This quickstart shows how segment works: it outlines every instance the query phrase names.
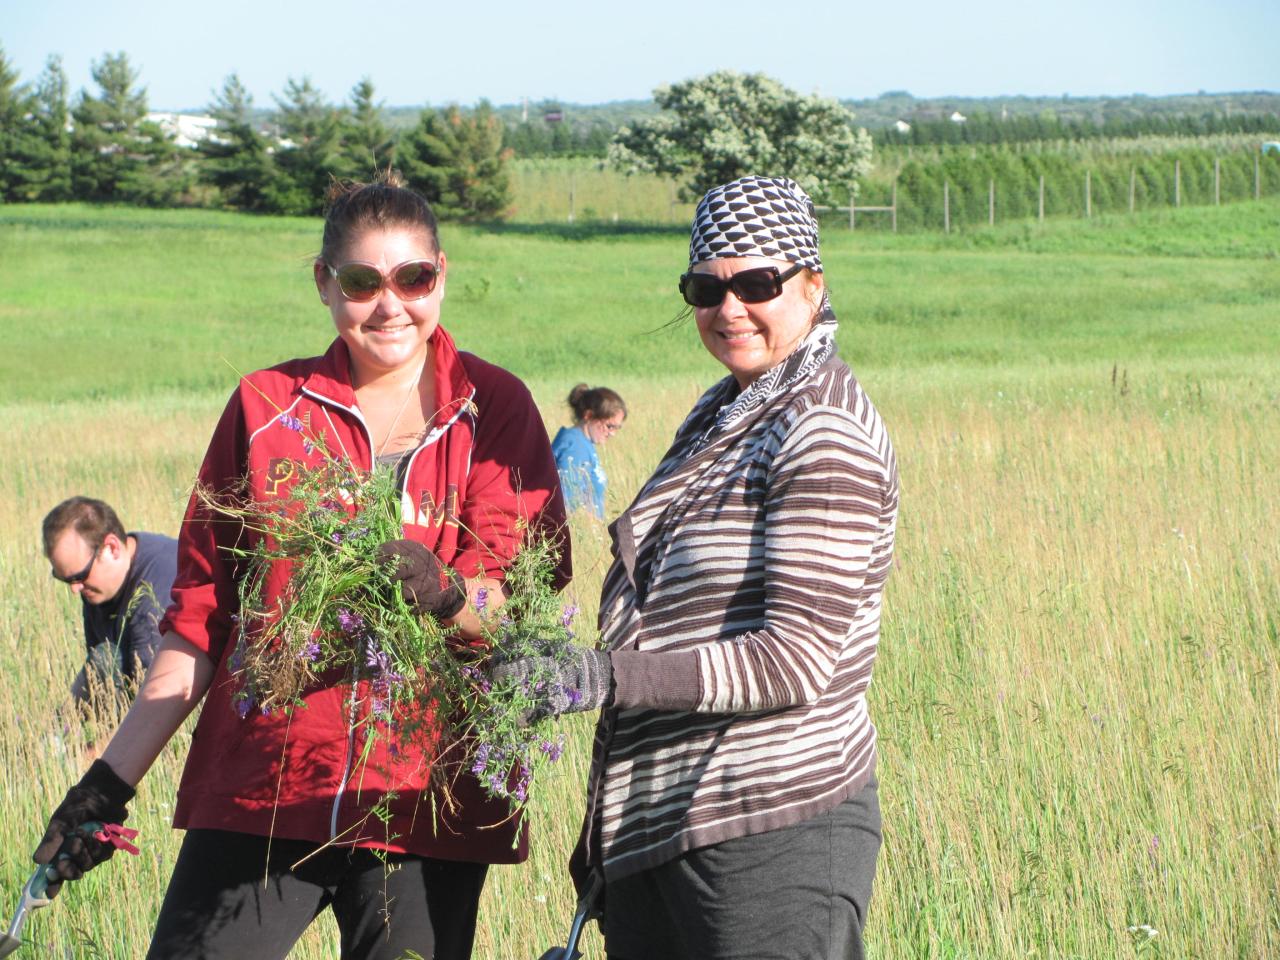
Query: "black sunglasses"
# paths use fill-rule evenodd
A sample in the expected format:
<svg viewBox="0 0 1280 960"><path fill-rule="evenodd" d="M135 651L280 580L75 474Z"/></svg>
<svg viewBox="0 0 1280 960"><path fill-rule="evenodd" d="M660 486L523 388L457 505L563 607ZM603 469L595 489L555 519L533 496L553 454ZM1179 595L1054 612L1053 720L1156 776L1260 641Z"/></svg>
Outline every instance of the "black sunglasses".
<svg viewBox="0 0 1280 960"><path fill-rule="evenodd" d="M731 290L743 303L762 303L777 297L782 293L783 283L804 269L804 264L795 264L784 272L780 272L777 267L769 266L743 270L724 281L708 273L689 272L680 276L679 289L686 302L693 307L706 308L720 306L727 290Z"/></svg>
<svg viewBox="0 0 1280 960"><path fill-rule="evenodd" d="M346 299L357 302L368 302L377 298L388 285L401 300L415 300L425 298L433 291L438 275L437 264L425 259L416 259L403 262L393 267L386 276L375 265L360 261L352 261L338 267L325 263L327 270L337 280L340 290Z"/></svg>
<svg viewBox="0 0 1280 960"><path fill-rule="evenodd" d="M59 574L55 569L51 568L50 572L52 577L56 580L68 585L75 585L84 583L90 574L98 556L102 549L100 545L93 553L89 562L81 571L65 576Z"/></svg>

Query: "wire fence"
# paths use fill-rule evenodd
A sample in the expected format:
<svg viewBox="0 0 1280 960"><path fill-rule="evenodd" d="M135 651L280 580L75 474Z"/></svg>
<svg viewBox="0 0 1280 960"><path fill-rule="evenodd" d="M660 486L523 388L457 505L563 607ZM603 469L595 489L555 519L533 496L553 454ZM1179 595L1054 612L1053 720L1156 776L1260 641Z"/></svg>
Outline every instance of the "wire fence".
<svg viewBox="0 0 1280 960"><path fill-rule="evenodd" d="M862 182L851 205L847 195L819 208L824 225L879 231L954 231L1008 222L1138 212L1151 209L1230 204L1280 195L1280 149L1263 153L1256 147L1223 151L1194 146L1166 151L1036 151L995 148L900 158L893 169ZM676 182L653 175L623 175L596 161L520 161L512 165L513 218L515 222L688 224L695 206L680 199Z"/></svg>

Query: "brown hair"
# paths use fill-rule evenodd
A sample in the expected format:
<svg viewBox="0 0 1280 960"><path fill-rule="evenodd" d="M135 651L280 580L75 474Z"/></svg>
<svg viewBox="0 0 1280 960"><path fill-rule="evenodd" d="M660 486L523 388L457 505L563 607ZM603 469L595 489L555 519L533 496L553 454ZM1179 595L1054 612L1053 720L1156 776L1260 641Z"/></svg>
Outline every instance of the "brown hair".
<svg viewBox="0 0 1280 960"><path fill-rule="evenodd" d="M102 501L82 496L74 496L57 505L45 517L42 524L42 532L45 556L50 556L54 544L68 528L73 528L95 552L100 549L107 535L114 535L121 541L125 541L126 533L117 515L111 506Z"/></svg>
<svg viewBox="0 0 1280 960"><path fill-rule="evenodd" d="M424 231L435 252L440 250L437 219L425 197L407 186L398 172L388 167L378 171L369 183L334 179L326 195L325 217L320 258L331 265L354 235L370 229L384 230L398 228Z"/></svg>
<svg viewBox="0 0 1280 960"><path fill-rule="evenodd" d="M607 419L621 412L625 419L627 412L626 406L620 395L611 389L603 386L591 388L585 383L578 383L571 391L567 399L568 404L572 410L576 421L582 422L590 412L594 419Z"/></svg>

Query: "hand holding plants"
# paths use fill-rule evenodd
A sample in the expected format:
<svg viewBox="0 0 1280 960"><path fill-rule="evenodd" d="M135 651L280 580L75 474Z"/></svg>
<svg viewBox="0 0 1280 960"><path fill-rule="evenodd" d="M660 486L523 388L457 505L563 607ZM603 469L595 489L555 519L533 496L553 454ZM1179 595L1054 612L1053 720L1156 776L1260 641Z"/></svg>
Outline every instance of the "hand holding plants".
<svg viewBox="0 0 1280 960"><path fill-rule="evenodd" d="M462 609L466 602L465 584L461 576L441 563L431 550L418 542L406 539L396 539L381 544L377 552L378 559L387 565L388 573L392 580L399 582L401 591L406 603L419 615L429 614L441 620L453 617Z"/></svg>
<svg viewBox="0 0 1280 960"><path fill-rule="evenodd" d="M609 654L595 649L574 646L566 648L559 656L530 656L498 664L492 671L492 681L496 688L518 688L532 703L520 716L519 723L524 727L546 718L568 713L598 709L607 701L612 687L612 666Z"/></svg>

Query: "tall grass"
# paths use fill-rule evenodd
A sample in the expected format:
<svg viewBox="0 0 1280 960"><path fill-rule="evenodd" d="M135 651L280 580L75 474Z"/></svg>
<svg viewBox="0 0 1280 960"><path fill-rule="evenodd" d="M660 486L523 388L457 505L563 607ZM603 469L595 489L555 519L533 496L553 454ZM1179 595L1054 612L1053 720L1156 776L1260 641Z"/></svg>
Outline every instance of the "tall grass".
<svg viewBox="0 0 1280 960"><path fill-rule="evenodd" d="M1171 218L991 234L985 247L963 240L829 238L823 253L843 324L840 345L888 420L902 467L903 511L870 707L880 729L885 840L867 934L873 958L1265 957L1280 954L1280 510L1280 326L1274 322L1280 275L1263 238L1240 245L1232 220L1194 219L1199 245L1184 239L1190 220ZM62 496L87 491L112 501L132 528L175 531L194 468L233 377L221 354L244 369L324 346L327 322L305 286L313 222L44 211L44 223L0 224L0 301L11 346L0 427L0 668L9 683L0 733L0 889L12 905L48 812L84 766L86 740L112 724L66 725L56 710L82 656L78 607L46 573L38 542L39 517ZM565 420L564 394L580 378L620 389L632 414L603 450L611 516L627 504L698 392L716 376L689 324L645 337L673 312L671 275L681 267L683 240L677 234L563 235L446 231L452 269L446 319L464 344L527 378L551 428ZM133 818L144 833L142 858L117 857L35 916L27 931L49 956L133 957L143 953L180 837L166 826L187 740L182 733L142 784ZM477 957L533 957L564 936L573 899L562 871L579 824L591 718L573 718L567 757L535 800L530 863L493 869L482 906ZM603 526L575 517L575 595L589 624L609 553ZM323 918L292 954L302 959L337 957L332 925Z"/></svg>

